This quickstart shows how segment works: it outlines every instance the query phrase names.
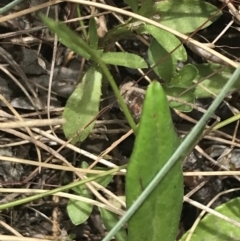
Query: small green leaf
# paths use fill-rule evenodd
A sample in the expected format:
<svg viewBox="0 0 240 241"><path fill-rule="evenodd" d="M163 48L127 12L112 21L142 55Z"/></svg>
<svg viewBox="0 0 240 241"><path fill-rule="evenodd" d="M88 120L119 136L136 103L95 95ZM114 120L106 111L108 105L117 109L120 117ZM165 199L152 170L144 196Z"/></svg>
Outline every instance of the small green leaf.
<svg viewBox="0 0 240 241"><path fill-rule="evenodd" d="M129 208L168 160L178 146L180 142L174 128L167 99L163 89L158 82L152 82L148 87L145 98L142 115L132 154L130 160L127 171L126 180L126 199L127 207ZM182 207L183 191L183 178L180 160L173 167L146 200L144 204L140 207L128 222L128 240L135 241L147 241L145 240L157 241L162 240L167 241L171 241L175 240L178 230L180 215Z"/></svg>
<svg viewBox="0 0 240 241"><path fill-rule="evenodd" d="M110 45L114 46L115 42L120 40L120 39L132 37L130 36L134 35L130 28L128 24L120 24L116 26L109 30L103 38L99 40L99 46L105 48Z"/></svg>
<svg viewBox="0 0 240 241"><path fill-rule="evenodd" d="M111 198L109 197L108 201L113 205L116 207L120 209L121 207L122 209L122 206L120 202L113 198ZM118 196L118 198L122 200L124 202L126 202L126 197L124 196Z"/></svg>
<svg viewBox="0 0 240 241"><path fill-rule="evenodd" d="M160 20L162 24L174 29L183 33L188 33L192 32L196 30L200 27L205 28L214 22L218 18L222 15L218 8L211 4L205 1L195 0L177 0L179 1L171 0L166 0L164 1L159 1L154 4L153 8L155 9L155 13L159 13L160 17ZM204 27L202 25L205 23Z"/></svg>
<svg viewBox="0 0 240 241"><path fill-rule="evenodd" d="M106 52L108 53L103 53L101 57L103 61L107 64L117 65L118 66L122 66L135 69L138 68L146 68L148 67L147 64L144 59L135 54L119 52Z"/></svg>
<svg viewBox="0 0 240 241"><path fill-rule="evenodd" d="M144 27L143 28L154 37L163 48L169 53L174 50L174 52L170 54L177 60L184 62L187 60L187 55L186 51L184 47L181 43L181 41L172 34L166 31L151 25L146 24L142 26ZM175 51L174 49L178 46L179 46Z"/></svg>
<svg viewBox="0 0 240 241"><path fill-rule="evenodd" d="M149 13L150 14L152 10L152 6L154 5L156 1L154 0L140 0L141 4L141 6L138 12L138 14L146 17L149 17Z"/></svg>
<svg viewBox="0 0 240 241"><path fill-rule="evenodd" d="M43 15L41 15L41 18L44 24L46 24L48 27L52 32L57 34L60 42L64 45L72 50L77 54L87 59L90 59L90 55L85 51L79 47L79 42L80 42L84 41L76 34L71 30L64 24L61 24L51 19L46 17Z"/></svg>
<svg viewBox="0 0 240 241"><path fill-rule="evenodd" d="M181 101L182 100L189 103L194 104L195 100L194 91L194 89L190 90L183 94L182 93L187 90L184 88L173 87L171 88L166 88L165 91L167 95L172 96L177 98ZM191 106L187 105L184 104L176 101L170 101L169 103L171 107L180 111L184 112L188 112L192 111L193 108Z"/></svg>
<svg viewBox="0 0 240 241"><path fill-rule="evenodd" d="M108 176L104 176L100 178L99 178L94 182L96 182L102 186L105 187L112 181L113 177L112 175L106 175ZM100 170L102 171L107 169L103 168L97 167L93 169L96 170ZM86 176L90 177L95 176L95 174L89 174Z"/></svg>
<svg viewBox="0 0 240 241"><path fill-rule="evenodd" d="M171 81L171 85L174 87L187 88L191 87L194 83L193 84L193 80L195 80L198 73L198 71L196 67L190 64L188 64L181 68L179 72L176 73L173 77Z"/></svg>
<svg viewBox="0 0 240 241"><path fill-rule="evenodd" d="M153 39L148 50L148 55L151 68L152 67L157 66L154 68L154 72L162 79L167 82L169 82L172 78L173 76L176 71L177 64L177 60L170 55L169 54L155 39Z"/></svg>
<svg viewBox="0 0 240 241"><path fill-rule="evenodd" d="M222 66L218 64L208 63L210 64L201 64L195 65L198 70L198 74L196 78L196 81L201 81L201 83L200 84L196 86L195 94L196 98L213 97L213 94L218 95L231 76L234 71L233 67L227 67L222 68ZM240 82L239 80L231 89L231 91L235 90L239 88L240 88Z"/></svg>
<svg viewBox="0 0 240 241"><path fill-rule="evenodd" d="M80 84L76 88L75 90L69 98L63 112L63 116L66 120L66 122L63 126L64 134L68 139L72 137L79 131L83 129L99 112L99 107L101 92L101 86L102 74L94 67L90 67L87 71ZM79 141L82 141L87 138L87 137L92 130L95 122L93 122L81 132L78 136L73 139L72 143L75 143Z"/></svg>
<svg viewBox="0 0 240 241"><path fill-rule="evenodd" d="M73 191L80 195L83 193L89 193L87 192L89 191L86 192L86 190L88 190L86 185L85 183L84 185L80 185L72 188ZM88 163L84 161L82 161L81 166L81 168L86 169L89 167Z"/></svg>
<svg viewBox="0 0 240 241"><path fill-rule="evenodd" d="M78 225L84 223L89 217L92 211L93 207L93 205L85 202L70 199L68 202L67 209L68 214L71 220L74 225ZM72 189L80 196L88 198L92 198L92 196L85 184L84 185L80 185ZM88 166L89 165L85 162L83 162L81 166L83 168L87 168Z"/></svg>
<svg viewBox="0 0 240 241"><path fill-rule="evenodd" d="M78 225L84 223L89 217L92 211L93 207L93 205L83 202L77 200L73 200L71 199L68 201L67 208L68 215L71 220L71 221L74 225ZM88 196L81 195L81 196L86 197Z"/></svg>
<svg viewBox="0 0 240 241"><path fill-rule="evenodd" d="M99 209L104 226L108 229L106 230L111 230L114 226L119 220L119 218L114 214L105 209L99 207ZM126 232L123 227L116 233L115 237L117 241L127 241L127 236Z"/></svg>
<svg viewBox="0 0 240 241"><path fill-rule="evenodd" d="M207 214L200 222L195 230L191 239L191 240L196 241L201 241L205 240L210 241L238 241L240 236L240 230L238 226L233 225L228 222L221 219L211 214ZM221 205L216 208L215 210L224 215L238 222L240 222L240 197L233 199L228 202ZM181 239L181 241L185 241L188 235L188 231Z"/></svg>
<svg viewBox="0 0 240 241"><path fill-rule="evenodd" d="M124 2L125 2L130 6L134 13L135 12L136 13L138 9L138 0L124 0Z"/></svg>
<svg viewBox="0 0 240 241"><path fill-rule="evenodd" d="M195 96L194 94L195 88L190 87L194 84L193 81L196 77L198 73L198 71L196 67L190 64L187 64L176 73L173 77L170 84L168 85L171 87L165 87L166 94L175 97L179 98L179 100L182 100L189 103L194 104L195 100ZM175 101L170 101L169 103L171 107L180 111L184 112L188 112L192 111L193 108L191 106L183 104L179 102ZM189 88L190 88L187 92L185 91Z"/></svg>
<svg viewBox="0 0 240 241"><path fill-rule="evenodd" d="M89 39L90 45L93 49L97 49L98 47L98 38L97 29L96 22L94 18L91 18L89 24Z"/></svg>
<svg viewBox="0 0 240 241"><path fill-rule="evenodd" d="M102 186L105 187L110 183L113 178L113 175L108 175L101 177L95 180L95 182L96 182ZM71 190L73 190L77 193L79 193L79 195L82 191L82 190L86 188L86 185L81 185L83 186L76 187ZM83 161L81 167L85 169L87 169L89 166L87 162ZM93 169L95 170L99 170L104 171L102 170L108 171L105 168L97 167ZM86 177L92 177L96 176L96 174L92 174L90 173L86 175L88 176ZM80 193L79 192L80 189Z"/></svg>

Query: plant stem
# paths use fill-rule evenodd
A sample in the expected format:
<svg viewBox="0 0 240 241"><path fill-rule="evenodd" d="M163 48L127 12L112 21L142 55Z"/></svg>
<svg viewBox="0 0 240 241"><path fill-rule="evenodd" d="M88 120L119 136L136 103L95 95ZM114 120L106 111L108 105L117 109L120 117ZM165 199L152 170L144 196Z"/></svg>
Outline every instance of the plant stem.
<svg viewBox="0 0 240 241"><path fill-rule="evenodd" d="M77 186L80 185L84 184L88 182L93 181L99 178L104 176L111 175L116 172L127 167L126 166L125 164L124 166L118 167L110 170L98 175L93 177L87 178L83 180L71 183L67 185L57 188L54 189L43 193L28 197L18 200L0 205L0 210L1 210L24 204L30 202L47 196L52 195L58 192L62 192Z"/></svg>
<svg viewBox="0 0 240 241"><path fill-rule="evenodd" d="M136 129L137 131L136 125L128 108L119 90L117 85L116 85L115 81L112 76L106 65L102 60L100 55L86 43L83 41L78 41L78 43L82 49L83 49L90 55L92 60L97 64L98 64L106 78L109 82L112 88L122 110L130 126L133 130L136 135Z"/></svg>
<svg viewBox="0 0 240 241"><path fill-rule="evenodd" d="M19 3L20 3L24 0L16 0L8 4L1 8L0 9L0 14L2 14L6 12L11 9Z"/></svg>

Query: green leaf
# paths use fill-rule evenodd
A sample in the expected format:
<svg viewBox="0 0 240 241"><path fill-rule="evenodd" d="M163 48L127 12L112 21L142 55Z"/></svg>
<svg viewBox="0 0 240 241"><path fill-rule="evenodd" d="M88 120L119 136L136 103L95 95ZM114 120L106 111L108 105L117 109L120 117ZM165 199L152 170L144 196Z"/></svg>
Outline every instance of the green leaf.
<svg viewBox="0 0 240 241"><path fill-rule="evenodd" d="M79 83L75 90L69 98L63 112L63 116L66 120L66 122L63 126L63 130L65 135L68 139L72 137L79 131L83 129L99 112L99 107L101 92L101 86L102 74L94 67L90 67L87 71L80 84ZM89 134L92 130L94 126L95 120L90 125L83 130L79 135L72 140L72 143L76 143L76 142L85 140Z"/></svg>
<svg viewBox="0 0 240 241"><path fill-rule="evenodd" d="M114 214L105 209L99 207L99 209L103 223L107 230L111 230L118 221L120 219L115 215L117 214ZM126 232L123 227L116 233L115 237L117 241L127 241L127 236Z"/></svg>
<svg viewBox="0 0 240 241"><path fill-rule="evenodd" d="M74 225L78 225L84 223L89 217L92 212L93 206L94 205L84 202L70 199L68 202L67 209L67 210L69 217ZM85 183L85 185L80 185L73 188L74 191L80 196L88 198L92 198L92 196L88 189ZM81 166L83 168L87 168L88 166L89 165L85 162L83 162Z"/></svg>
<svg viewBox="0 0 240 241"><path fill-rule="evenodd" d="M144 59L135 54L119 52L106 52L108 53L103 53L101 57L103 61L107 64L117 65L118 66L122 66L130 68L135 68L133 69L140 68L146 68L148 67L147 64Z"/></svg>
<svg viewBox="0 0 240 241"><path fill-rule="evenodd" d="M120 39L132 37L130 36L134 35L132 30L131 32L131 28L129 28L129 25L124 23L125 24L120 24L114 27L106 33L106 35L101 39L100 40L99 46L100 46L104 48L108 47L110 45L114 46L115 42L120 40Z"/></svg>
<svg viewBox="0 0 240 241"><path fill-rule="evenodd" d="M187 64L176 73L173 77L170 84L165 88L166 94L175 97L179 98L179 100L182 100L186 102L194 104L195 100L195 96L194 94L195 88L190 88L194 83L193 84L193 80L197 77L198 71L196 67L190 64ZM184 112L188 112L192 111L193 108L191 106L180 103L176 101L170 101L169 103L171 107L180 111ZM186 91L189 87L190 89L186 92Z"/></svg>
<svg viewBox="0 0 240 241"><path fill-rule="evenodd" d="M182 93L187 90L184 88L173 87L171 88L166 88L165 91L167 95L171 96L176 97L180 100L182 100L186 102L194 104L195 100L194 91L194 89L187 91L186 93L182 94ZM191 106L183 104L179 102L175 101L170 101L169 104L172 108L176 109L183 112L188 112L192 111L193 108Z"/></svg>
<svg viewBox="0 0 240 241"><path fill-rule="evenodd" d="M127 207L129 208L168 160L180 143L174 128L167 99L163 89L158 82L153 82L148 86L143 107L143 111L133 150L127 170L126 181L126 199ZM146 200L144 204L138 209L128 223L128 240L135 241L147 241L145 240L157 241L162 240L167 241L171 241L175 240L178 230L180 215L182 207L183 191L183 178L180 160L173 167Z"/></svg>
<svg viewBox="0 0 240 241"><path fill-rule="evenodd" d="M143 28L154 37L163 48L169 53L174 50L174 51L175 52L171 53L172 57L176 59L177 60L184 62L187 60L187 55L186 51L184 47L181 43L181 41L172 34L166 31L151 25L146 24L142 26L144 27ZM174 49L178 46L179 46L175 51Z"/></svg>
<svg viewBox="0 0 240 241"><path fill-rule="evenodd" d="M141 6L138 12L138 14L142 16L149 17L150 12L152 12L152 7L155 3L157 1L153 0L140 0L141 4Z"/></svg>
<svg viewBox="0 0 240 241"><path fill-rule="evenodd" d="M150 66L153 67L156 65L158 65L154 68L154 72L162 79L167 82L168 82L172 79L173 75L176 71L177 64L177 60L170 55L169 54L155 39L153 39L148 50L148 56L149 58Z"/></svg>
<svg viewBox="0 0 240 241"><path fill-rule="evenodd" d="M124 0L124 2L125 2L130 6L134 13L135 12L136 13L138 9L138 0Z"/></svg>
<svg viewBox="0 0 240 241"><path fill-rule="evenodd" d="M104 176L100 178L99 178L94 182L96 182L102 186L105 187L112 181L113 177L112 175L106 175L108 176ZM102 171L107 169L103 168L97 167L93 169L96 170L100 170ZM89 174L86 176L90 177L95 176L95 174Z"/></svg>
<svg viewBox="0 0 240 241"><path fill-rule="evenodd" d="M160 17L160 21L162 24L174 29L183 33L188 33L192 32L196 30L200 27L205 28L214 22L218 18L222 15L218 8L211 4L205 1L195 0L177 0L179 1L171 0L166 0L164 1L159 1L154 4L153 8L155 9L155 13L159 13ZM201 25L205 23L204 27Z"/></svg>
<svg viewBox="0 0 240 241"><path fill-rule="evenodd" d="M164 179L170 170L183 158L187 156L198 142L201 135L205 131L207 121L211 118L214 112L221 103L229 91L232 85L239 79L240 75L240 67L239 65L228 82L224 87L221 92L216 98L211 105L206 111L200 120L196 124L189 133L184 139L179 146L171 156L164 166L157 174L154 179L144 190L134 202L132 206L127 211L112 230L108 234L104 239L104 241L109 241L121 227L124 223L131 219L137 210L143 205L147 198L158 186Z"/></svg>
<svg viewBox="0 0 240 241"><path fill-rule="evenodd" d="M109 197L108 202L109 200L109 204L110 203L116 207L120 209L121 208L122 208L121 202L120 204L119 201L118 201L114 198ZM118 196L118 198L122 200L124 202L126 202L126 197L124 196Z"/></svg>
<svg viewBox="0 0 240 241"><path fill-rule="evenodd" d="M174 87L187 88L191 87L194 83L193 82L195 79L198 73L198 71L196 67L190 64L187 64L176 73L173 77L171 81L171 85Z"/></svg>
<svg viewBox="0 0 240 241"><path fill-rule="evenodd" d="M226 67L222 68L222 66L218 64L208 63L210 64L201 64L195 65L198 70L198 74L196 78L196 81L201 81L201 83L200 84L196 86L195 94L196 98L213 97L213 94L217 95L218 94L219 94L223 87L228 81L234 71L234 68L230 67ZM235 90L239 88L240 88L240 81L238 81L231 89L231 91Z"/></svg>
<svg viewBox="0 0 240 241"><path fill-rule="evenodd" d="M99 184L104 187L105 187L110 183L113 178L113 175L107 175L102 177L101 177L97 179L96 180L95 182ZM79 187L81 191L85 189L86 189L86 185L84 185L82 186L76 187L71 190L73 190L77 193L78 193L80 194L81 192L80 193L79 192ZM81 167L87 169L89 166L87 162L83 161ZM103 170L107 171L106 168L97 167L93 169L95 170L99 170L103 171ZM96 174L90 173L86 175L88 178L96 176Z"/></svg>
<svg viewBox="0 0 240 241"><path fill-rule="evenodd" d="M87 59L90 59L90 55L84 50L79 47L79 42L83 42L83 40L76 34L71 30L64 24L61 24L51 19L44 16L45 15L40 15L43 22L43 23L47 25L48 27L52 32L57 34L60 42L67 47L72 50L77 54Z"/></svg>
<svg viewBox="0 0 240 241"><path fill-rule="evenodd" d="M238 241L240 236L240 230L238 226L233 225L228 222L221 219L211 214L207 214L200 222L195 230L191 239L191 240L196 241L201 241L205 240L212 241L225 241L229 240L234 241ZM240 197L233 199L228 202L221 205L216 208L215 210L224 215L238 222L240 222ZM185 241L187 237L188 233L188 231L181 239L181 241Z"/></svg>
<svg viewBox="0 0 240 241"><path fill-rule="evenodd" d="M90 192L86 191L88 192L85 191L88 190L86 184L82 185L80 185L72 188L73 191L80 195L83 193L88 193ZM86 169L89 167L88 163L86 161L82 161L81 166L81 168Z"/></svg>
<svg viewBox="0 0 240 241"><path fill-rule="evenodd" d="M84 223L89 217L92 212L93 206L94 205L88 204L88 203L70 199L68 202L67 207L67 209L68 215L74 225L78 225ZM90 198L90 196L85 195L87 194L82 193L81 196Z"/></svg>
<svg viewBox="0 0 240 241"><path fill-rule="evenodd" d="M98 38L97 29L96 22L94 18L91 18L89 24L89 39L90 45L93 49L97 49L98 47Z"/></svg>

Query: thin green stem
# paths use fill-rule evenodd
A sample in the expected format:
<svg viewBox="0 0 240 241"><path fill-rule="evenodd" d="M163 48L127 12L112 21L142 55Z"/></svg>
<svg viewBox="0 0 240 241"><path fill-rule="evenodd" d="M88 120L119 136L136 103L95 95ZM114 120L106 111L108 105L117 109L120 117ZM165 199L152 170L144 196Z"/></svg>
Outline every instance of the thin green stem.
<svg viewBox="0 0 240 241"><path fill-rule="evenodd" d="M84 184L88 182L93 181L99 178L104 176L111 175L116 172L122 169L126 168L126 164L125 166L118 167L105 172L96 176L85 179L80 181L74 182L69 184L52 190L39 194L25 198L11 202L4 204L0 205L0 210L2 210L8 208L12 208L12 207L20 205L33 201L47 196L52 195L58 192L62 192L77 186L80 185Z"/></svg>
<svg viewBox="0 0 240 241"><path fill-rule="evenodd" d="M88 35L86 30L84 24L83 20L81 20L80 19L79 24L82 28L83 34L85 38L86 40ZM81 17L81 13L80 6L82 6L78 4L76 7L77 14L79 18Z"/></svg>
<svg viewBox="0 0 240 241"><path fill-rule="evenodd" d="M78 43L80 46L82 48L90 55L92 60L98 64L106 78L109 82L112 88L122 110L130 126L133 130L136 135L136 125L128 108L119 90L117 85L116 85L115 81L112 76L106 65L102 60L100 55L86 43L83 41L78 41Z"/></svg>
<svg viewBox="0 0 240 241"><path fill-rule="evenodd" d="M8 4L1 8L0 9L0 14L2 14L8 11L18 4L22 2L24 0L16 0Z"/></svg>
<svg viewBox="0 0 240 241"><path fill-rule="evenodd" d="M236 121L238 121L240 118L240 113L237 114L217 124L213 129L213 130L217 130Z"/></svg>
<svg viewBox="0 0 240 241"><path fill-rule="evenodd" d="M183 154L188 152L188 150L194 148L196 138L199 136L206 125L207 122L211 117L216 109L221 103L227 94L235 83L235 82L239 80L240 72L240 67L239 65L233 74L230 79L225 85L222 90L203 116L200 120L194 127L167 162L154 178L151 182L124 215L114 227L107 235L102 241L110 241L112 238L120 229L132 216L143 203L155 188L162 180L168 172L174 165L183 155Z"/></svg>

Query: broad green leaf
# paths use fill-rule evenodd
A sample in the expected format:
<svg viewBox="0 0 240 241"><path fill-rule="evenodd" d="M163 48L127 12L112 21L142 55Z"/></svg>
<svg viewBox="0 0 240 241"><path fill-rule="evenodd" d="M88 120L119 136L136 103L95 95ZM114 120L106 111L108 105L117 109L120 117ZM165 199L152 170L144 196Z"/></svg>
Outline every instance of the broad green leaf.
<svg viewBox="0 0 240 241"><path fill-rule="evenodd" d="M139 15L149 17L149 12L152 12L152 7L155 3L157 1L153 0L140 0L141 4L141 6L138 12Z"/></svg>
<svg viewBox="0 0 240 241"><path fill-rule="evenodd" d="M60 42L67 47L72 50L77 54L87 59L90 59L90 55L85 51L81 48L79 47L79 43L83 42L83 41L78 35L68 28L65 24L61 24L51 19L46 17L43 15L41 15L41 18L44 24L46 24L48 27L52 32L57 34Z"/></svg>
<svg viewBox="0 0 240 241"><path fill-rule="evenodd" d="M97 28L96 23L94 18L91 18L89 24L89 41L90 45L93 49L97 49L98 47L98 39Z"/></svg>
<svg viewBox="0 0 240 241"><path fill-rule="evenodd" d="M101 92L101 86L102 74L94 67L90 67L87 71L80 84L79 83L75 90L69 98L63 112L63 116L66 120L66 122L63 126L63 130L65 135L68 139L74 136L78 131L82 130L72 141L72 143L76 143L76 142L85 140L92 130L94 126L94 121L87 127L83 130L83 128L91 122L95 118L99 111L99 107Z"/></svg>
<svg viewBox="0 0 240 241"><path fill-rule="evenodd" d="M153 82L148 86L143 107L143 111L133 150L128 167L126 177L126 201L128 209L131 206L141 193L168 160L179 144L179 140L174 128L167 99L164 91L158 82ZM171 241L175 240L178 230L180 215L182 207L183 191L183 178L180 160L173 167L146 200L144 204L138 209L128 223L128 240L133 241L147 241L145 240L157 241L162 240L167 241Z"/></svg>
<svg viewBox="0 0 240 241"><path fill-rule="evenodd" d="M118 66L122 66L130 68L135 68L133 69L140 68L146 68L148 67L147 64L144 59L135 54L119 52L106 52L108 53L103 53L101 57L103 61L107 64L117 65Z"/></svg>
<svg viewBox="0 0 240 241"><path fill-rule="evenodd" d="M85 202L70 199L68 202L67 209L67 210L69 217L74 225L78 225L84 223L89 217L92 212L93 207L94 206L90 204ZM72 189L80 196L88 198L92 198L92 196L88 189L85 183L85 185L80 185ZM87 168L88 166L86 162L83 162L81 166L83 168Z"/></svg>
<svg viewBox="0 0 240 241"><path fill-rule="evenodd" d="M211 214L207 214L200 222L195 230L191 239L193 241L206 241L204 240L211 241L238 241L240 236L240 230L238 226L233 225L228 222L221 219ZM221 205L216 208L215 210L224 215L238 222L240 222L240 197L233 199L228 202ZM188 231L181 239L181 241L185 241L187 237L188 233Z"/></svg>
<svg viewBox="0 0 240 241"><path fill-rule="evenodd" d="M148 55L151 68L152 67L154 67L154 72L162 79L167 82L169 82L172 78L174 74L176 71L177 64L177 60L170 55L169 54L155 39L153 39L148 50ZM153 66L157 65L156 66L156 67Z"/></svg>
<svg viewBox="0 0 240 241"><path fill-rule="evenodd" d="M176 59L177 60L184 62L187 60L187 55L186 51L184 47L181 43L181 41L172 34L166 31L151 25L145 24L147 25L143 25L143 28L156 39L159 44L169 53L174 50L174 51L175 52L171 53L172 57ZM174 49L178 46L179 46L175 51Z"/></svg>
<svg viewBox="0 0 240 241"><path fill-rule="evenodd" d="M103 223L107 230L111 230L118 221L119 219L116 214L112 213L109 211L105 209L99 207L99 209ZM127 241L127 234L123 227L116 233L115 237L116 241Z"/></svg>
<svg viewBox="0 0 240 241"><path fill-rule="evenodd" d="M221 16L221 12L218 8L211 4L205 1L195 0L165 0L163 1L159 1L154 4L153 8L155 9L155 13L159 13L160 17L160 22L167 26L183 33L188 33L192 32L196 30L200 27L201 28L205 28L214 22L218 18ZM205 23L204 27L202 25Z"/></svg>
<svg viewBox="0 0 240 241"><path fill-rule="evenodd" d="M171 81L171 85L174 87L187 88L191 87L194 83L193 84L193 80L195 80L198 73L198 71L196 67L190 64L187 64L176 73L173 77Z"/></svg>
<svg viewBox="0 0 240 241"><path fill-rule="evenodd" d="M201 64L195 65L198 70L198 74L196 78L196 81L201 81L201 83L200 84L196 86L195 94L196 98L213 97L213 94L217 95L218 94L219 94L223 87L227 82L231 76L234 71L234 68L225 66L227 67L222 68L222 66L218 64L208 63L210 64ZM231 89L231 91L240 88L240 82L239 80Z"/></svg>
<svg viewBox="0 0 240 241"><path fill-rule="evenodd" d="M137 12L138 8L138 0L124 0L124 2L125 2L130 6L133 11L133 12Z"/></svg>
<svg viewBox="0 0 240 241"><path fill-rule="evenodd" d="M194 104L195 100L194 91L194 89L192 89L183 94L182 93L187 90L185 88L173 87L171 88L166 88L165 91L167 95L172 96L177 98L181 101L182 100L189 103ZM191 106L187 105L184 104L176 101L170 101L169 104L172 108L176 109L183 112L188 112L192 111L193 108Z"/></svg>

